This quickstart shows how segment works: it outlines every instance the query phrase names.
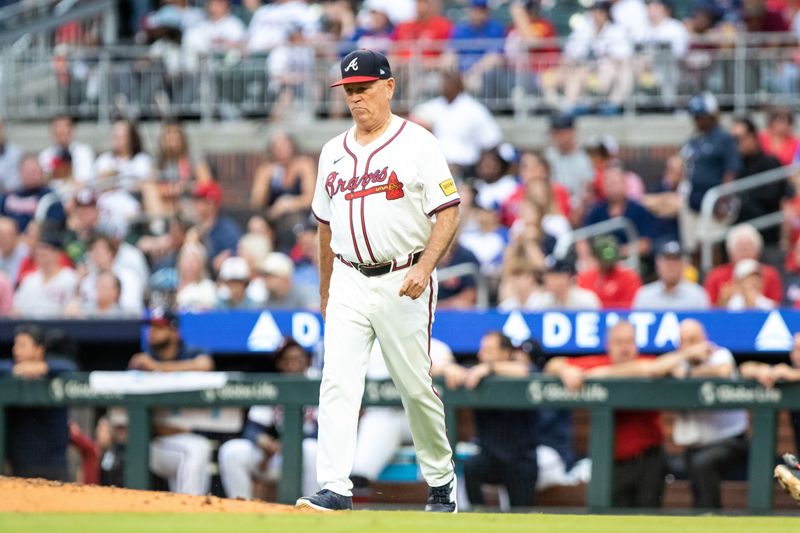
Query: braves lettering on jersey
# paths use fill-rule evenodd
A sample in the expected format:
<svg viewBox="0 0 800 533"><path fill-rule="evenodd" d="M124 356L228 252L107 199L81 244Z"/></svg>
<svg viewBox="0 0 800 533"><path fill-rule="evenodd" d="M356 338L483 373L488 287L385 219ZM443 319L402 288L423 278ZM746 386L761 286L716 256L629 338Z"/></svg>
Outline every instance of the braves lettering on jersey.
<svg viewBox="0 0 800 533"><path fill-rule="evenodd" d="M382 263L396 259L405 260L408 254L422 250L428 241L432 227L430 217L441 210L459 203L461 199L434 135L418 125L395 116L385 133L364 147L354 141L355 127L328 142L320 154L317 184L312 206L315 217L332 228L332 250L347 260L358 263Z"/></svg>

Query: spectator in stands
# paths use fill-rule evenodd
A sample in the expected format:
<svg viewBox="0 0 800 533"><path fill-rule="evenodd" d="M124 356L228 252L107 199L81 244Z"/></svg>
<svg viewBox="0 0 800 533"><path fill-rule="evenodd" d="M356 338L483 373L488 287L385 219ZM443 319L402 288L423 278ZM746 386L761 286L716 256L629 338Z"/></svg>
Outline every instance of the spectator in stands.
<svg viewBox="0 0 800 533"><path fill-rule="evenodd" d="M536 204L542 214L542 225L545 233L552 234L556 238L565 232L571 230L568 218L570 207L570 192L562 185L551 180L550 165L540 152L524 151L520 154L518 176L520 183L515 191L501 207L501 222L508 227L512 227L517 220L522 203L527 201Z"/></svg>
<svg viewBox="0 0 800 533"><path fill-rule="evenodd" d="M789 32L789 23L783 13L776 9L773 9L762 0L742 0L742 5L740 14L740 18L746 32L754 33L777 32Z"/></svg>
<svg viewBox="0 0 800 533"><path fill-rule="evenodd" d="M183 195L190 192L195 182L203 183L214 180L210 168L204 159L191 152L184 129L180 123L174 122L167 122L161 129L156 165L159 207L158 213L170 215L176 212L180 208L177 204ZM219 0L214 0L209 5L216 3L226 3Z"/></svg>
<svg viewBox="0 0 800 533"><path fill-rule="evenodd" d="M159 9L147 15L144 21L142 34L139 40L143 40L149 44L161 41L180 44L185 33L202 22L204 15L201 9L190 6L188 0L162 0Z"/></svg>
<svg viewBox="0 0 800 533"><path fill-rule="evenodd" d="M92 179L93 175L92 167L95 160L94 150L88 145L74 140L74 126L72 117L68 115L58 115L51 120L50 130L52 145L42 151L39 155L39 162L46 175L52 179L58 179L73 180L79 183L86 183Z"/></svg>
<svg viewBox="0 0 800 533"><path fill-rule="evenodd" d="M508 229L500 224L499 214L494 204L488 206L481 204L478 196L473 207L472 212L477 224L474 228L465 228L460 232L459 241L465 248L473 253L481 265L481 273L485 276L492 278L499 278L504 253L509 241Z"/></svg>
<svg viewBox="0 0 800 533"><path fill-rule="evenodd" d="M489 110L480 102L465 91L462 77L458 72L446 71L442 73L441 96L420 105L412 111L411 119L429 129L439 141L447 161L458 177L472 177L482 151L493 149L499 145L502 139L500 128Z"/></svg>
<svg viewBox="0 0 800 533"><path fill-rule="evenodd" d="M647 23L637 35L637 43L646 50L657 51L662 47L667 46L675 59L683 58L688 51L689 43L689 34L685 25L674 17L674 6L672 0L647 0Z"/></svg>
<svg viewBox="0 0 800 533"><path fill-rule="evenodd" d="M298 234L296 243L290 255L295 265L293 276L293 284L300 291L308 295L309 301L316 309L319 305L319 259L318 230L316 225L312 223L306 223Z"/></svg>
<svg viewBox="0 0 800 533"><path fill-rule="evenodd" d="M416 11L416 0L364 0L362 7L362 11L359 16L363 15L364 10L379 10L385 12L394 25L414 20Z"/></svg>
<svg viewBox="0 0 800 533"><path fill-rule="evenodd" d="M208 438L189 432L192 421L178 409L160 409L153 414L154 436L150 443L149 466L152 472L167 479L170 491L187 494L206 495L210 487L209 465L211 458L211 445ZM184 344L179 332L179 319L173 312L156 309L147 320L149 326L148 337L148 351L134 354L129 361L128 369L152 372L206 372L214 370L214 361L209 355L188 347Z"/></svg>
<svg viewBox="0 0 800 533"><path fill-rule="evenodd" d="M279 252L271 252L261 266L260 272L268 294L266 306L271 309L307 309L313 305L313 299L293 284L294 265L288 256Z"/></svg>
<svg viewBox="0 0 800 533"><path fill-rule="evenodd" d="M110 272L115 275L121 286L119 305L122 310L130 316L140 316L144 306L144 286L145 280L139 277L136 272L116 261L120 245L112 237L100 234L93 237L90 241L88 247L88 260L79 268L83 275L79 288L81 304L85 307L97 306L98 300L98 295L96 291L98 277L101 272Z"/></svg>
<svg viewBox="0 0 800 533"><path fill-rule="evenodd" d="M778 383L784 382L791 383L800 381L800 333L795 333L789 355L789 364L782 362L775 364L753 361L746 361L741 364L739 370L743 379L752 379L757 381L766 388L771 389ZM800 450L800 411L790 411L795 443L795 450Z"/></svg>
<svg viewBox="0 0 800 533"><path fill-rule="evenodd" d="M706 291L698 284L687 280L684 274L686 267L683 258L683 252L678 241L672 241L662 244L657 250L655 264L658 279L639 288L634 298L632 308L637 309L672 310L694 310L709 309L710 303Z"/></svg>
<svg viewBox="0 0 800 533"><path fill-rule="evenodd" d="M218 272L223 260L234 254L242 231L239 226L232 218L220 214L223 199L220 185L215 180L197 184L193 193L193 204L197 225L195 226L199 233L200 239L208 253L210 264L214 272Z"/></svg>
<svg viewBox="0 0 800 533"><path fill-rule="evenodd" d="M441 0L416 0L416 15L415 20L397 23L392 39L398 43L393 52L402 60L408 60L418 48L424 58L437 58L442 54L444 42L451 36L453 29L453 23L447 18L441 15Z"/></svg>
<svg viewBox="0 0 800 533"><path fill-rule="evenodd" d="M101 188L115 187L119 186L131 193L142 193L142 185L153 179L154 169L154 163L152 157L145 151L138 128L134 123L128 120L118 120L112 125L110 141L110 150L101 154L94 163L93 172L94 178L98 181Z"/></svg>
<svg viewBox="0 0 800 533"><path fill-rule="evenodd" d="M505 54L509 69L506 76L513 76L516 85L525 87L527 92L538 91L541 76L549 70L558 66L560 55L560 47L555 43L550 41L558 37L555 27L551 22L541 14L541 1L537 0L513 1L508 8L512 21L512 26L506 38L505 47ZM521 80L516 78L517 72L524 72L525 77Z"/></svg>
<svg viewBox="0 0 800 533"><path fill-rule="evenodd" d="M760 263L754 259L743 259L736 263L733 272L733 281L730 286L730 296L727 301L726 307L730 310L739 311L747 309L770 310L778 304L763 294L764 283Z"/></svg>
<svg viewBox="0 0 800 533"><path fill-rule="evenodd" d="M544 218L537 204L530 202L524 202L519 208L519 219L515 222L510 231L510 242L505 252L504 265L513 260L523 260L537 270L543 270L544 262L544 256L552 252L555 246L556 238L548 232L543 222Z"/></svg>
<svg viewBox="0 0 800 533"><path fill-rule="evenodd" d="M294 25L288 31L287 41L279 45L272 50L267 59L268 86L267 90L272 106L270 115L272 120L278 122L287 117L296 119L299 114L305 113L310 106L311 92L308 88L314 78L314 69L315 51L304 34L302 26Z"/></svg>
<svg viewBox="0 0 800 533"><path fill-rule="evenodd" d="M675 444L686 446L685 459L688 475L692 488L694 507L700 509L721 509L720 483L724 474L746 462L748 443L746 434L748 426L748 413L743 410L711 410L707 411L680 411L674 423L672 434ZM728 349L714 345L708 341L704 327L698 320L687 319L680 323L680 352L703 350L707 353L705 360L698 360L690 357L673 371L673 375L680 378L723 379L738 379L736 362Z"/></svg>
<svg viewBox="0 0 800 533"><path fill-rule="evenodd" d="M758 139L763 152L778 159L781 165L785 166L793 163L800 147L800 139L794 134L794 113L790 110L786 108L774 108L769 113L768 118L767 127L759 133Z"/></svg>
<svg viewBox="0 0 800 533"><path fill-rule="evenodd" d="M603 309L630 309L637 291L641 285L640 277L635 271L618 263L620 252L618 241L612 234L595 238L593 245L593 254L598 264L578 274L576 282L579 287L593 291L598 296Z"/></svg>
<svg viewBox="0 0 800 533"><path fill-rule="evenodd" d="M181 249L185 242L187 233L191 227L191 223L183 218L174 215L170 220L168 230L164 235L149 236L144 236L138 241L137 246L140 251L146 254L148 262L152 265L153 272L167 268L176 268L178 256Z"/></svg>
<svg viewBox="0 0 800 533"><path fill-rule="evenodd" d="M267 160L258 167L253 177L253 183L250 195L250 206L254 209L266 209L267 218L274 226L277 242L276 248L281 251L288 252L294 242L294 227L309 217L316 179L316 164L309 156L299 153L296 141L285 132L280 131L273 134L270 139L267 151Z"/></svg>
<svg viewBox="0 0 800 533"><path fill-rule="evenodd" d="M511 257L507 263L503 265L503 274L501 278L498 293L498 310L505 312L516 310L530 310L531 301L537 296L538 286L536 269L520 257Z"/></svg>
<svg viewBox="0 0 800 533"><path fill-rule="evenodd" d="M763 151L759 142L757 129L753 122L746 118L737 118L731 126L730 133L736 141L741 162L736 178L740 179L778 168L782 165L779 160ZM789 191L788 180L784 179L775 183L740 193L741 204L736 222L744 222L765 215L780 211ZM780 240L780 227L776 227L760 230L766 246L776 246Z"/></svg>
<svg viewBox="0 0 800 533"><path fill-rule="evenodd" d="M476 409L474 413L477 438L481 452L464 462L464 473L468 498L474 507L484 506L482 487L483 483L500 484L507 489L511 507L528 507L532 505L538 472L536 452L537 442L537 418L535 410L518 411L487 409ZM525 377L530 374L530 363L513 359L514 350L510 339L499 331L492 331L482 337L478 354L478 364L468 369L461 367L460 372L445 371L448 387L463 387L474 390L483 379L491 375Z"/></svg>
<svg viewBox="0 0 800 533"><path fill-rule="evenodd" d="M6 134L4 121L0 118L0 185L2 188L2 192L9 192L17 189L20 183L19 172L20 162L23 154L20 147L8 140Z"/></svg>
<svg viewBox="0 0 800 533"><path fill-rule="evenodd" d="M83 301L78 297L73 299L65 311L65 317L70 318L93 319L108 319L139 318L141 313L122 308L119 303L122 290L122 285L119 278L110 270L103 270L94 275L93 300Z"/></svg>
<svg viewBox="0 0 800 533"><path fill-rule="evenodd" d="M240 19L230 13L230 0L209 0L206 6L206 18L201 22L188 30L182 41L182 47L193 54L216 54L225 53L241 47L246 37L246 28Z"/></svg>
<svg viewBox="0 0 800 533"><path fill-rule="evenodd" d="M15 220L20 232L24 232L31 220L45 221L63 229L66 219L64 208L58 198L47 185L47 180L35 155L27 154L21 158L19 170L20 178L20 184L19 188L0 197L0 213Z"/></svg>
<svg viewBox="0 0 800 533"><path fill-rule="evenodd" d="M262 265L269 253L273 251L271 243L267 237L261 234L251 232L242 236L237 247L237 255L245 260L251 274L251 280L247 288L247 294L250 299L260 305L263 305L267 298L267 291L262 277L252 275L259 272ZM317 248L317 242L315 238L313 247ZM316 293L318 291L318 282L315 286ZM303 282L297 284L302 287Z"/></svg>
<svg viewBox="0 0 800 533"><path fill-rule="evenodd" d="M278 46L287 42L289 29L298 26L303 27L303 33L309 37L319 32L319 21L315 10L303 0L275 0L262 6L255 11L248 27L248 39L246 48L249 53L266 53Z"/></svg>
<svg viewBox="0 0 800 533"><path fill-rule="evenodd" d="M334 0L330 2L326 2L318 6L322 12L320 16L321 27L321 31L319 35L315 37L315 41L322 42L340 43L354 34L356 26L356 16L353 3L346 0Z"/></svg>
<svg viewBox="0 0 800 533"><path fill-rule="evenodd" d="M556 259L552 256L548 256L545 261L546 269L543 275L543 290L536 293L528 301L527 310L538 311L552 309L583 310L596 310L601 308L601 302L597 295L590 290L577 286L574 279L575 273L574 261L563 259Z"/></svg>
<svg viewBox="0 0 800 533"><path fill-rule="evenodd" d="M800 239L793 244L788 252L784 267L785 275L783 279L786 286L785 296L782 305L794 308L800 308Z"/></svg>
<svg viewBox="0 0 800 533"><path fill-rule="evenodd" d="M678 217L682 203L682 198L678 190L684 176L684 166L682 158L676 154L666 159L664 173L657 190L653 192L645 194L642 199L642 204L652 215L654 239L655 247L667 242L680 240Z"/></svg>
<svg viewBox="0 0 800 533"><path fill-rule="evenodd" d="M477 301L477 283L476 276L472 274L461 275L453 277L441 274L450 266L467 265L474 265L477 273L479 270L479 262L473 253L463 247L455 240L438 264L440 274L439 279L437 301L437 309L466 309L473 308Z"/></svg>
<svg viewBox="0 0 800 533"><path fill-rule="evenodd" d="M30 250L28 245L20 236L16 223L12 218L6 217L0 217L0 273L1 271L14 287L18 279L20 267L23 261L29 254Z"/></svg>
<svg viewBox="0 0 800 533"><path fill-rule="evenodd" d="M474 185L476 190L475 204L498 211L503 204L515 193L518 186L517 180L509 174L510 164L502 155L498 148L492 148L481 153L476 169Z"/></svg>
<svg viewBox="0 0 800 533"><path fill-rule="evenodd" d="M33 247L33 257L35 269L22 280L14 296L14 311L17 315L30 318L57 318L62 316L66 307L76 292L78 285L78 276L74 270L61 264L60 257L63 252L63 244L59 236L54 233L43 233Z"/></svg>
<svg viewBox="0 0 800 533"><path fill-rule="evenodd" d="M635 227L638 235L638 250L640 255L649 255L652 249L652 239L654 235L654 225L651 215L641 204L626 197L626 181L625 170L619 162L613 161L606 165L603 180L603 195L605 199L597 203L592 207L584 220L583 225L588 226L619 217L627 218ZM622 246L621 252L624 257L630 254L629 248L635 243L629 243L627 234L621 230L616 230L612 234Z"/></svg>
<svg viewBox="0 0 800 533"><path fill-rule="evenodd" d="M740 261L750 259L758 261L763 245L762 237L757 230L747 223L742 223L731 228L726 237L726 249L729 259L729 263L718 266L711 270L706 277L704 285L712 304L718 307L726 307L735 290L734 269ZM781 302L783 292L781 279L776 269L769 265L761 263L759 269L763 285L762 294L776 303Z"/></svg>
<svg viewBox="0 0 800 533"><path fill-rule="evenodd" d="M493 17L490 9L488 0L470 0L468 4L466 20L460 22L455 25L450 36L454 51L457 55L458 67L473 88L482 86L482 79L485 74L500 64L503 47L502 41L506 32L504 25ZM476 44L469 44L470 40L479 42Z"/></svg>
<svg viewBox="0 0 800 533"><path fill-rule="evenodd" d="M549 163L554 182L567 188L571 196L570 215L580 220L583 216L582 206L590 189L594 174L591 161L585 151L578 145L573 116L565 114L556 114L551 117L550 126L550 138L552 143L544 149L544 155Z"/></svg>
<svg viewBox="0 0 800 533"><path fill-rule="evenodd" d="M620 25L611 15L612 5L606 1L597 1L590 5L587 15L576 26L564 47L564 63L556 77L557 85L546 86L545 95L551 105L571 109L578 105L591 78L597 86L597 91L607 97L607 102L601 105L601 112L614 113L621 109L623 102L631 93L633 84L629 62L633 53L632 40L627 33L625 26ZM564 93L564 101L560 105L554 91L562 85Z"/></svg>
<svg viewBox="0 0 800 533"><path fill-rule="evenodd" d="M364 48L374 50L386 54L390 51L394 26L391 16L390 2L383 5L371 5L366 7L367 13L363 18L359 17L360 21L355 30L347 39L352 43L352 47L348 45L347 52L352 51L354 49Z"/></svg>
<svg viewBox="0 0 800 533"><path fill-rule="evenodd" d="M611 0L610 16L612 20L623 28L629 40L633 40L648 28L648 13L644 0Z"/></svg>
<svg viewBox="0 0 800 533"><path fill-rule="evenodd" d="M278 406L254 406L249 410L242 438L230 440L220 447L218 455L221 481L227 497L253 499L253 479L272 481L279 479L282 473L282 445L281 438L284 427L282 409ZM302 471L302 489L304 494L312 494L319 488L316 479L316 407L306 407L304 415L302 454L303 458ZM310 356L293 338L286 338L277 353L275 363L277 370L281 375L315 377L314 369L309 366Z"/></svg>
<svg viewBox="0 0 800 533"><path fill-rule="evenodd" d="M218 309L234 310L245 309L255 309L259 307L257 302L251 300L247 293L247 289L250 278L250 270L246 260L240 257L230 257L223 261L220 271L219 279L222 285L218 291L216 307Z"/></svg>
<svg viewBox="0 0 800 533"><path fill-rule="evenodd" d="M68 481L67 450L69 440L67 407L11 407L6 409L6 459L10 465L12 475L27 478L42 478L57 481ZM53 377L65 372L77 371L77 367L70 361L47 357L45 345L45 333L38 325L22 324L15 329L12 351L13 359L0 359L0 375L13 375L25 380L34 380L46 377Z"/></svg>
<svg viewBox="0 0 800 533"><path fill-rule="evenodd" d="M701 227L699 213L703 197L709 189L715 186L733 181L741 167L735 140L718 125L718 107L716 98L708 92L692 98L689 103L689 112L693 116L696 132L683 147L681 153L686 165L686 180L689 190L687 202L681 212L680 220L681 242L687 252L694 253L699 241L699 236L707 232L720 230L725 226L719 221L713 221L710 228Z"/></svg>
<svg viewBox="0 0 800 533"><path fill-rule="evenodd" d="M177 307L181 310L191 310L196 311L213 309L217 300L215 283L210 279L207 270L207 255L202 245L188 241L181 249L178 256L177 264L178 282L176 298Z"/></svg>
<svg viewBox="0 0 800 533"><path fill-rule="evenodd" d="M615 441L612 496L612 506L617 507L633 507L660 508L667 468L660 417L658 411L615 411ZM640 355L635 340L635 330L632 324L626 321L620 321L608 330L606 344L607 354L600 356L568 357L555 357L549 360L544 368L544 373L559 377L566 388L573 391L579 391L586 379L645 377L654 378L667 376L686 362L703 362L707 360L708 354L704 347L669 353L656 358Z"/></svg>
<svg viewBox="0 0 800 533"><path fill-rule="evenodd" d="M586 145L586 152L592 161L594 168L593 192L595 199L600 200L606 199L604 188L604 175L610 164L622 164L619 159L619 145L612 135L599 135L591 137ZM631 200L640 201L644 191L644 185L641 177L628 169L624 169L625 187L625 197Z"/></svg>

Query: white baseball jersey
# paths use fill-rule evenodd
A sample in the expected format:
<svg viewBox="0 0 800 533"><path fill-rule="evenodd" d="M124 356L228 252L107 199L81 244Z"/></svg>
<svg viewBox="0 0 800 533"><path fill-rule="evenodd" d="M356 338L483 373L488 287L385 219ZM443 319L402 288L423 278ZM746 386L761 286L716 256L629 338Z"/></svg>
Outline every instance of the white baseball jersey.
<svg viewBox="0 0 800 533"><path fill-rule="evenodd" d="M432 228L431 217L437 212L460 202L457 188L435 137L423 127L393 115L390 125L382 135L364 147L354 140L355 126L325 144L320 154L317 183L312 208L315 217L322 223L330 224L332 232L331 247L334 253L351 262L372 264L398 260L398 264L405 264L410 254L422 250L427 244Z"/></svg>

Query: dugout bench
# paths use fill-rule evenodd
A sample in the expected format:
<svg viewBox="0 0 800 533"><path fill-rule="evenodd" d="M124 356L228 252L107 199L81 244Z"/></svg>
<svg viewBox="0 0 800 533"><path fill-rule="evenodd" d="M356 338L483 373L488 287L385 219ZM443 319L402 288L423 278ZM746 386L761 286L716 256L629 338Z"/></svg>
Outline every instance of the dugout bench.
<svg viewBox="0 0 800 533"><path fill-rule="evenodd" d="M457 434L456 409L463 408L531 409L546 407L589 410L591 426L589 452L593 465L587 496L588 507L595 512L611 509L611 480L613 464L614 411L622 409L690 410L705 409L746 409L751 411L751 437L748 469L747 506L751 513L769 513L772 509L777 410L800 409L800 384L781 384L770 391L751 381L685 379L588 381L579 392L568 391L554 378L535 376L524 379L490 377L473 390L449 390L438 384L438 389L445 404L449 435L453 443ZM90 387L88 373L74 373L47 380L28 381L12 377L0 378L0 462L5 458L5 407L10 406L119 406L128 409L129 428L125 462L125 486L145 490L149 483L148 453L150 437L150 409L157 407L247 407L253 405L282 405L284 410L283 469L278 488L278 501L292 504L300 494L301 451L303 407L318 403L319 380L271 374L233 374L224 387L200 391L139 395L97 393ZM399 396L392 382L367 382L363 405L400 406Z"/></svg>

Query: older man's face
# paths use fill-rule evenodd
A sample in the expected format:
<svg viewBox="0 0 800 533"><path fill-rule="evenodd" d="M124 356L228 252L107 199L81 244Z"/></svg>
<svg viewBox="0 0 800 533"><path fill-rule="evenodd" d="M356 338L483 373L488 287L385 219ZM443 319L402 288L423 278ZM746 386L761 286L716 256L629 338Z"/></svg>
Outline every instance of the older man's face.
<svg viewBox="0 0 800 533"><path fill-rule="evenodd" d="M345 99L355 121L360 124L368 124L376 122L390 111L390 104L394 91L394 79L348 84L344 85Z"/></svg>

